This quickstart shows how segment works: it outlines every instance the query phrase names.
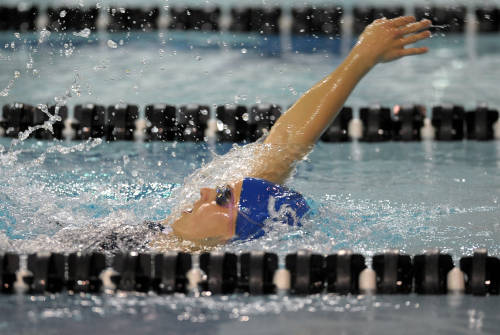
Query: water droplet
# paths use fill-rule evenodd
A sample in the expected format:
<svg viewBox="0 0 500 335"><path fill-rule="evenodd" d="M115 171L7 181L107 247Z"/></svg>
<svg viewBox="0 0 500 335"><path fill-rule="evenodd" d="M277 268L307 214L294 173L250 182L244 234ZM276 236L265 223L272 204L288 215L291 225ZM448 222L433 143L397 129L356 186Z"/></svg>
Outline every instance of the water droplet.
<svg viewBox="0 0 500 335"><path fill-rule="evenodd" d="M246 48L242 48L241 51L242 54L246 54L248 51Z"/></svg>
<svg viewBox="0 0 500 335"><path fill-rule="evenodd" d="M63 18L66 16L67 12L64 10L62 10L59 15L62 19Z"/></svg>
<svg viewBox="0 0 500 335"><path fill-rule="evenodd" d="M112 40L108 40L107 42L107 46L110 48L113 48L114 49L118 47L117 43Z"/></svg>
<svg viewBox="0 0 500 335"><path fill-rule="evenodd" d="M40 32L39 41L38 39L39 43L43 43L44 41L48 39L51 34L50 31L46 30L47 29L42 29Z"/></svg>
<svg viewBox="0 0 500 335"><path fill-rule="evenodd" d="M73 35L78 36L85 38L88 38L90 36L91 32L92 31L88 28L85 28L79 32L73 32Z"/></svg>
<svg viewBox="0 0 500 335"><path fill-rule="evenodd" d="M16 32L15 31L14 36L19 39L20 37L20 33Z"/></svg>

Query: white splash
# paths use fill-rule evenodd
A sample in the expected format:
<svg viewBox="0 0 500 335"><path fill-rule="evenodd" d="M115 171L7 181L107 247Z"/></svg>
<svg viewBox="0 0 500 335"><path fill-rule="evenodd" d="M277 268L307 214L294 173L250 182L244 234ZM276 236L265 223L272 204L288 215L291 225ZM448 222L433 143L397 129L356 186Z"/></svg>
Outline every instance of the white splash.
<svg viewBox="0 0 500 335"><path fill-rule="evenodd" d="M20 78L20 72L16 70L15 72L14 70L14 75L5 88L1 91L0 92L0 96L4 97L8 96L10 91L13 87L17 79Z"/></svg>
<svg viewBox="0 0 500 335"><path fill-rule="evenodd" d="M107 41L107 45L109 48L116 49L118 47L117 43L110 39L110 40Z"/></svg>
<svg viewBox="0 0 500 335"><path fill-rule="evenodd" d="M88 38L90 36L91 32L92 31L88 28L85 28L79 32L73 32L73 35L76 36L82 37L84 38Z"/></svg>
<svg viewBox="0 0 500 335"><path fill-rule="evenodd" d="M40 31L39 36L38 42L41 44L43 43L50 37L51 33L51 32L44 28Z"/></svg>

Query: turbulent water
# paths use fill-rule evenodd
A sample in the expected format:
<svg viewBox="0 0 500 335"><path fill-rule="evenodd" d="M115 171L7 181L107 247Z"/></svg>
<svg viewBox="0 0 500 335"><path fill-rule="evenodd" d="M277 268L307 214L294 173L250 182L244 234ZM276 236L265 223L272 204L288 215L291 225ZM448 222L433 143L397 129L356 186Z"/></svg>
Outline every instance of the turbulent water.
<svg viewBox="0 0 500 335"><path fill-rule="evenodd" d="M277 252L281 257L300 248L308 248L324 255L345 247L369 255L388 247L399 247L412 255L430 247L439 247L457 257L470 253L475 247L487 247L490 253L498 255L500 235L500 141L484 143L470 141L451 143L425 142L421 143L341 144L319 144L306 160L300 163L289 184L307 197L314 211L303 227L272 231L265 237L255 241L229 244L220 249L228 251L265 250ZM179 198L180 184L198 181L210 184L210 176L225 175L215 168L225 168L251 148L234 150L225 160L218 159L201 170L200 179L185 180L186 175L195 172L203 162L210 162L213 155L206 146L190 143L101 143L97 141L65 143L51 143L26 140L9 149L11 141L3 138L0 142L4 147L0 167L0 223L4 232L0 239L0 248L26 252L45 250L55 251L86 250L98 247L104 236L114 233L132 237L136 241L146 241L149 237L144 234L143 221L160 219L168 215ZM164 296L119 293L95 295L69 296L65 294L38 296L2 296L0 300L0 326L7 332L59 334L70 330L74 334L120 330L124 335L145 332L180 333L255 333L263 329L272 334L294 331L328 333L335 329L347 334L387 334L388 324L393 333L405 333L411 326L413 335L438 331L445 334L496 333L498 318L496 297L358 296L341 297L333 295L249 297L245 295L215 296L182 295ZM231 146L222 144L214 150L220 154L229 151ZM140 242L135 248L144 248Z"/></svg>
<svg viewBox="0 0 500 335"><path fill-rule="evenodd" d="M297 167L297 171L288 184L306 195L314 210L302 229L284 226L273 230L265 237L255 241L235 243L222 247L227 250L265 249L281 253L306 247L326 254L345 247L370 254L388 247L398 247L411 253L419 252L428 247L439 247L458 256L480 246L488 247L493 252L497 252L500 235L499 209L500 185L498 170L500 166L500 142L481 143L471 141L452 143L425 142L421 143L345 144L321 144ZM212 160L213 154L229 151L230 145L220 145L212 153L207 146L190 143L101 143L97 140L81 143L48 143L28 140L9 149L9 140L1 139L4 146L0 168L1 199L0 220L3 229L2 248L26 252L40 250L88 250L100 247L110 235L131 236L130 240L118 241L118 247L148 250L152 232L146 229L143 221L163 219L181 204L196 199L200 186L213 186L245 176L254 147L234 147L229 154Z"/></svg>

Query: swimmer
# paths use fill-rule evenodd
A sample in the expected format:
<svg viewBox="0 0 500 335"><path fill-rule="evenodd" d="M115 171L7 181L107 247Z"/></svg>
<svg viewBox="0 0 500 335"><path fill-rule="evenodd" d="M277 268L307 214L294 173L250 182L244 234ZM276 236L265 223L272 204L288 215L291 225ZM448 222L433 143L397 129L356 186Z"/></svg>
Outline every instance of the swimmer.
<svg viewBox="0 0 500 335"><path fill-rule="evenodd" d="M412 15L393 19L379 19L368 25L347 57L338 68L302 95L300 99L277 120L250 163L252 172L241 180L221 185L215 188L201 188L200 199L178 217L164 220L164 224L171 223L171 235L182 241L189 241L198 246L210 246L237 240L246 240L260 237L265 234L267 221L274 220L292 225L300 225L300 220L309 210L307 203L299 193L282 186L296 162L300 160L308 153L324 131L331 123L356 85L376 64L393 61L406 56L423 54L428 51L428 47L406 47L411 44L429 38L431 34L428 29L432 25L430 20L416 21Z"/></svg>

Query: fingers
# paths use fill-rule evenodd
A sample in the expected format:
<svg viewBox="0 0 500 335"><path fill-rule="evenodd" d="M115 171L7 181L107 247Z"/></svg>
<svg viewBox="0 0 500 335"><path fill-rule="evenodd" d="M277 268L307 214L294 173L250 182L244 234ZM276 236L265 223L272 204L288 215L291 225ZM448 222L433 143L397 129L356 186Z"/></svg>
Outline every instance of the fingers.
<svg viewBox="0 0 500 335"><path fill-rule="evenodd" d="M429 51L427 47L419 47L417 48L411 48L403 49L399 51L399 57L403 57L406 56L423 54Z"/></svg>
<svg viewBox="0 0 500 335"><path fill-rule="evenodd" d="M403 16L389 20L394 27L406 26L407 25L416 21L415 17L413 16Z"/></svg>
<svg viewBox="0 0 500 335"><path fill-rule="evenodd" d="M424 31L417 34L414 34L404 38L401 38L399 44L400 46L404 46L430 37L431 35L430 31Z"/></svg>
<svg viewBox="0 0 500 335"><path fill-rule="evenodd" d="M430 26L433 23L429 20L425 19L415 23L409 24L399 29L399 31L400 35L404 35L408 34L413 33L426 28Z"/></svg>
<svg viewBox="0 0 500 335"><path fill-rule="evenodd" d="M394 50L391 52L385 57L383 62L387 62L391 61L407 56L423 54L427 52L429 48L425 47L421 47L417 48L413 48L403 49Z"/></svg>

